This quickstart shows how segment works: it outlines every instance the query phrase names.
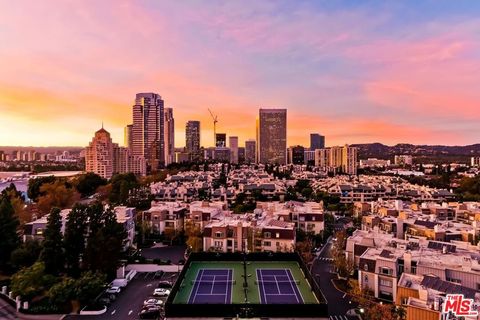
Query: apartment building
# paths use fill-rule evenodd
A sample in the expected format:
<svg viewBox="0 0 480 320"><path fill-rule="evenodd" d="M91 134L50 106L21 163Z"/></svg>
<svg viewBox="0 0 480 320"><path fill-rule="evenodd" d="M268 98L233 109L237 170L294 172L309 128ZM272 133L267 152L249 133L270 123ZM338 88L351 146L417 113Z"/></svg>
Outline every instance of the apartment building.
<svg viewBox="0 0 480 320"><path fill-rule="evenodd" d="M143 212L142 213L142 221L150 226L154 233L171 235L173 236L184 230L184 219L188 209L186 204L181 202L152 201L151 208Z"/></svg>

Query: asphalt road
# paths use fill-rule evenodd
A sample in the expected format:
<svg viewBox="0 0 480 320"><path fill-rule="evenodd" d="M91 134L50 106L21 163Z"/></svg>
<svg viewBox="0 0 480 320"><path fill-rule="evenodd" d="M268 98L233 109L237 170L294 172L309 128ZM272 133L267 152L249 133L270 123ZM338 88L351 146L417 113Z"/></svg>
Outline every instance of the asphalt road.
<svg viewBox="0 0 480 320"><path fill-rule="evenodd" d="M9 304L1 298L0 299L0 319L10 320L17 319L18 319L16 315L15 308L14 308Z"/></svg>
<svg viewBox="0 0 480 320"><path fill-rule="evenodd" d="M342 292L337 290L332 283L332 279L336 279L336 275L332 272L334 267L333 266L330 252L331 246L331 242L329 242L321 253L313 262L311 272L318 283L322 292L327 300L328 304L330 319L335 320L359 319L356 317L347 316L347 312L351 309L355 308L358 305L353 301L351 301L350 297Z"/></svg>
<svg viewBox="0 0 480 320"><path fill-rule="evenodd" d="M176 279L176 275L170 274L166 274L161 278L154 278L154 273L138 273L136 275L118 296L116 300L109 306L106 313L98 316L73 315L69 315L64 319L93 320L110 319L112 320L117 319L121 320L126 319L139 319L138 314L141 310L144 300L152 297L151 295L160 280L170 280L174 281ZM166 300L166 297L161 299Z"/></svg>
<svg viewBox="0 0 480 320"><path fill-rule="evenodd" d="M142 256L148 259L153 259L170 260L173 264L177 264L180 260L184 260L184 254L187 246L170 246L156 247L141 249Z"/></svg>

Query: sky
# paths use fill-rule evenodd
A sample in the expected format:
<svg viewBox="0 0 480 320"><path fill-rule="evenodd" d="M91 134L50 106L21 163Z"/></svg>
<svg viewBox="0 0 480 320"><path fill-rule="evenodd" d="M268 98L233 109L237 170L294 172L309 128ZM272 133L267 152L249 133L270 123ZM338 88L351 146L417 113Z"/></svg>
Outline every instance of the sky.
<svg viewBox="0 0 480 320"><path fill-rule="evenodd" d="M155 92L161 95L167 107L174 107L176 147L184 146L186 120L200 120L202 145L213 145L213 127L208 108L218 115L217 131L240 137L240 143L255 136L255 122L259 108L278 107L288 109L288 145L301 144L308 146L309 133L320 133L326 136L327 145L379 142L387 144L403 143L464 145L480 142L480 1L319 1L259 1L255 0L221 1L168 1L78 0L52 1L0 0L0 145L43 146L86 146L103 122L115 142L123 144L123 128L132 121L131 109L137 92Z"/></svg>

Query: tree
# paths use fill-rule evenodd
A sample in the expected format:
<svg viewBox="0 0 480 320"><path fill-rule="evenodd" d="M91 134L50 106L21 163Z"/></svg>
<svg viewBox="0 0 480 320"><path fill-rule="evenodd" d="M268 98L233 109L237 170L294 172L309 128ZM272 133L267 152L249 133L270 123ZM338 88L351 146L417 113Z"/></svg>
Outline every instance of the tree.
<svg viewBox="0 0 480 320"><path fill-rule="evenodd" d="M28 300L34 297L39 295L43 295L57 280L54 276L45 274L45 265L41 262L37 262L31 266L27 268L22 269L18 272L12 276L11 287L12 285L12 290L15 295L19 295L23 298Z"/></svg>
<svg viewBox="0 0 480 320"><path fill-rule="evenodd" d="M11 253L11 257L10 259L12 267L16 269L16 270L33 265L37 260L41 252L42 248L39 242L35 240L28 240L25 242Z"/></svg>
<svg viewBox="0 0 480 320"><path fill-rule="evenodd" d="M128 199L129 191L138 187L140 187L136 177L133 173L128 173L126 174L119 174L115 175L111 178L110 182L112 186L111 191L109 195L109 199L111 203L116 204L124 204Z"/></svg>
<svg viewBox="0 0 480 320"><path fill-rule="evenodd" d="M2 197L0 201L0 264L0 268L3 269L6 267L8 261L10 260L11 254L19 245L20 239L17 232L17 228L19 227L19 219L15 216L13 207L7 197Z"/></svg>
<svg viewBox="0 0 480 320"><path fill-rule="evenodd" d="M64 242L66 267L69 275L75 277L79 275L80 271L80 258L83 254L85 250L85 237L87 230L87 206L80 204L76 204L68 215L65 230Z"/></svg>
<svg viewBox="0 0 480 320"><path fill-rule="evenodd" d="M28 182L27 196L33 201L37 201L37 198L42 195L41 191L40 189L43 184L51 183L55 182L56 178L53 176L49 176L45 177L42 177L31 179Z"/></svg>
<svg viewBox="0 0 480 320"><path fill-rule="evenodd" d="M103 211L98 211L101 215L100 219L101 223L98 228L88 235L87 244L84 257L85 268L92 271L98 271L114 278L123 249L123 241L127 235L122 225L116 222L116 215L112 209L107 209Z"/></svg>
<svg viewBox="0 0 480 320"><path fill-rule="evenodd" d="M75 182L75 187L78 192L84 197L91 195L95 193L98 187L102 186L107 184L107 181L100 176L94 173L90 172L87 173L78 177Z"/></svg>
<svg viewBox="0 0 480 320"><path fill-rule="evenodd" d="M75 293L76 281L71 278L67 277L62 279L62 281L55 284L48 290L47 295L51 304L55 306L59 309L65 312L69 312L69 307L68 303L75 298Z"/></svg>
<svg viewBox="0 0 480 320"><path fill-rule="evenodd" d="M39 197L37 202L39 210L44 214L49 213L52 208L55 207L62 209L68 208L72 206L80 197L78 193L72 188L67 186L62 180L58 180L52 183L43 184L40 188L41 196Z"/></svg>
<svg viewBox="0 0 480 320"><path fill-rule="evenodd" d="M186 225L185 226L185 234L187 238L186 244L190 247L193 252L197 252L202 251L203 245L202 234L199 226L197 225L192 221L187 221Z"/></svg>
<svg viewBox="0 0 480 320"><path fill-rule="evenodd" d="M76 281L75 285L74 298L84 305L92 303L94 300L104 288L106 281L106 276L101 273L88 271L82 274L80 278Z"/></svg>
<svg viewBox="0 0 480 320"><path fill-rule="evenodd" d="M64 269L65 263L65 257L63 249L63 239L61 231L62 223L62 218L60 214L60 209L57 208L53 208L50 213L47 219L47 223L44 234L43 248L40 259L45 263L45 272L48 274L57 275Z"/></svg>

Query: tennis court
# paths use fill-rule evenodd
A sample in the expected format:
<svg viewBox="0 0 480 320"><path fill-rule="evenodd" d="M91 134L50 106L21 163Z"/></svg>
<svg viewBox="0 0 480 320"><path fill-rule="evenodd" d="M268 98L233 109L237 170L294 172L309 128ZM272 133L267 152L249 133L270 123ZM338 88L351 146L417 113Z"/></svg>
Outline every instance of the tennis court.
<svg viewBox="0 0 480 320"><path fill-rule="evenodd" d="M200 269L198 271L196 279L192 282L193 286L188 304L230 304L232 297L232 286L236 283L233 279L233 269Z"/></svg>
<svg viewBox="0 0 480 320"><path fill-rule="evenodd" d="M294 279L290 269L257 269L256 272L257 279L256 283L258 287L260 298L260 302L263 304L303 304L304 302L301 294L298 288L301 282Z"/></svg>

